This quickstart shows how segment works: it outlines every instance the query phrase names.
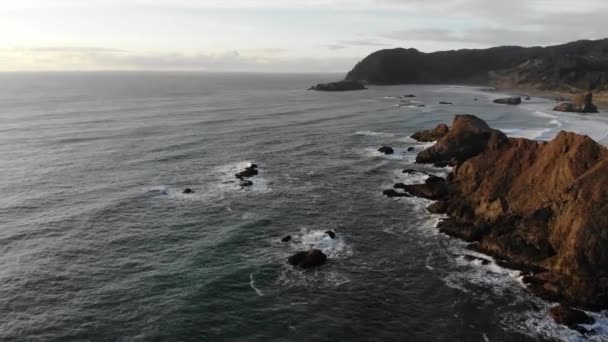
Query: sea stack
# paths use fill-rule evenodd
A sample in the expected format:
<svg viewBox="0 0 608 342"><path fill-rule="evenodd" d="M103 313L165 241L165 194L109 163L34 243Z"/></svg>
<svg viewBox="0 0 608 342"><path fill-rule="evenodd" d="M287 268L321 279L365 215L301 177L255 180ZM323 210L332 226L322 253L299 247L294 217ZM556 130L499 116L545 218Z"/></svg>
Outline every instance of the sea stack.
<svg viewBox="0 0 608 342"><path fill-rule="evenodd" d="M562 103L554 108L554 111L568 112L583 113L598 113L597 107L593 103L593 94L590 92L573 97L572 101L568 102Z"/></svg>

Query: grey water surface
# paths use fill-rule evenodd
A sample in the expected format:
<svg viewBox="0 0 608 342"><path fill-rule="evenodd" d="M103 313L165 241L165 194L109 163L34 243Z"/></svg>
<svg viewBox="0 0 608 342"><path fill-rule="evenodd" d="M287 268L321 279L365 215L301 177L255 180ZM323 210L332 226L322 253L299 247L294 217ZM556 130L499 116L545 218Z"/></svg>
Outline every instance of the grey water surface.
<svg viewBox="0 0 608 342"><path fill-rule="evenodd" d="M0 76L0 340L47 341L516 341L583 339L577 333L555 325L545 315L550 304L529 295L519 282L518 272L465 259L466 244L438 233L434 226L441 217L425 212L428 201L417 199L387 199L380 192L396 183L423 181L420 175L404 175L401 170L412 167L443 175L449 170L413 165L415 154L428 146L408 139L409 134L450 120L458 113L475 114L510 135L549 140L561 129L573 129L605 142L608 124L603 115L589 117L551 112L552 101L536 98L517 108L490 103L497 94L459 86L372 86L366 91L335 93L305 91L311 84L339 79L341 75L295 75L164 73L15 73ZM328 254L329 262L317 270L300 271L286 265L286 257L314 245ZM254 161L261 169L251 189L241 189L233 175ZM396 154L388 157L375 152L382 145L394 146ZM280 242L289 233L302 244ZM327 229L338 233L335 241L324 235ZM188 186L196 192L189 195L180 193ZM416 98L398 99L398 95L415 94ZM438 105L445 100L455 105Z"/></svg>

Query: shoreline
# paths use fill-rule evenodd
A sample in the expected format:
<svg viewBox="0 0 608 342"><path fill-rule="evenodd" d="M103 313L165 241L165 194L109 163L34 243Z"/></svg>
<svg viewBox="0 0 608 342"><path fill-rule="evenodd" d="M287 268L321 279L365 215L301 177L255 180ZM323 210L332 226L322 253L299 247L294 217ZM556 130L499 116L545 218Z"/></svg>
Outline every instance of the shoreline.
<svg viewBox="0 0 608 342"><path fill-rule="evenodd" d="M470 249L491 257L502 267L521 271L523 283L531 293L550 302L561 303L563 310L574 310L570 307L582 307L594 311L608 308L608 287L604 283L607 258L603 252L608 241L602 234L605 220L600 218L603 204L608 193L602 189L608 178L602 175L608 166L608 149L588 137L574 133L562 132L551 141L541 142L523 138L509 138L503 132L490 128L483 120L471 115L457 115L447 133L441 126L417 133L419 142L435 138L436 144L419 153L416 158L416 164L445 164L455 167L446 178L430 176L424 183L400 186L403 191L393 193L394 197L403 196L421 197L435 202L427 208L428 213L447 215L436 227L440 232L467 242ZM573 156L584 156L579 165L571 163ZM569 326L575 329L580 328L577 323Z"/></svg>
<svg viewBox="0 0 608 342"><path fill-rule="evenodd" d="M506 92L515 94L519 96L525 96L536 97L555 101L556 104L566 102L568 101L556 101L557 98L569 98L584 93L584 91L577 92L559 91L543 90L525 87L494 87L496 92ZM597 107L600 112L608 111L608 91L597 92L593 92L593 102Z"/></svg>

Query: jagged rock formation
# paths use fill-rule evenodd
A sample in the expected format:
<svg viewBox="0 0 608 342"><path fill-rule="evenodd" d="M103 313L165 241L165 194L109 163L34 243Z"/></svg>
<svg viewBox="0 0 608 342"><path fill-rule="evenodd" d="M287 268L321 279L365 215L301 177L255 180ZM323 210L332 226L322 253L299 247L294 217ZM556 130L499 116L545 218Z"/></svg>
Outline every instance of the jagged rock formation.
<svg viewBox="0 0 608 342"><path fill-rule="evenodd" d="M425 142L433 142L438 140L446 135L449 131L449 127L444 124L440 124L433 129L415 133L410 137L418 141Z"/></svg>
<svg viewBox="0 0 608 342"><path fill-rule="evenodd" d="M561 131L550 143L519 138L509 138L499 131L492 129L480 119L471 115L457 115L450 130L435 146L420 153L416 161L424 163L446 162L456 167L445 182L434 182L415 186L417 191L406 189L410 194L441 200L431 210L448 214L450 218L441 224L441 230L451 235L475 242L474 249L493 256L508 265L531 273L524 279L533 292L544 298L592 308L608 308L608 204L608 149L586 136Z"/></svg>
<svg viewBox="0 0 608 342"><path fill-rule="evenodd" d="M391 49L374 52L356 65L346 76L346 80L359 80L374 84L435 84L446 83L493 84L503 87L526 87L547 90L578 91L601 91L608 90L608 39L592 41L587 40L547 47L532 47L528 48L508 46L479 50L464 50L424 53L414 49Z"/></svg>

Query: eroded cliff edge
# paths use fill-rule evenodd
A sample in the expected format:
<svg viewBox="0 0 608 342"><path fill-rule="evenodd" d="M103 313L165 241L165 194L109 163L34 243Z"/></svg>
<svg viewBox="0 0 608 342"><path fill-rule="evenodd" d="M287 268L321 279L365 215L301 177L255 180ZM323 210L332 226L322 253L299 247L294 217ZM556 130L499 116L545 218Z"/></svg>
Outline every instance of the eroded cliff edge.
<svg viewBox="0 0 608 342"><path fill-rule="evenodd" d="M453 171L445 181L435 181L407 187L409 194L440 200L431 207L432 211L448 214L448 218L438 226L445 233L473 242L472 248L493 256L512 267L525 270L524 280L532 291L543 298L589 308L608 308L608 149L587 136L561 131L554 140L547 142L508 137L500 131L492 129L482 120L472 115L457 115L447 133L443 127L438 131L445 132L435 145L417 155L417 162L447 164L454 166Z"/></svg>

